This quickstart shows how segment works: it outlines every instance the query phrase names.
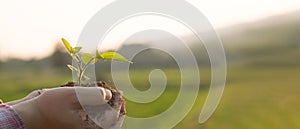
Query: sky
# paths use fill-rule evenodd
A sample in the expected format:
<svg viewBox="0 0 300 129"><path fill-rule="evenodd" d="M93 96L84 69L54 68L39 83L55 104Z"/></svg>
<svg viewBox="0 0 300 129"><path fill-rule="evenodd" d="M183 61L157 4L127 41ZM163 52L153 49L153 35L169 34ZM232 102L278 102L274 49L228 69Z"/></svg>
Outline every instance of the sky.
<svg viewBox="0 0 300 129"><path fill-rule="evenodd" d="M112 0L25 0L0 0L0 51L0 59L4 60L8 58L21 58L25 59L38 58L42 58L48 56L53 51L53 47L56 46L61 37L63 37L67 39L74 45L77 40L82 29L89 19L104 6L112 2ZM269 16L281 14L295 10L300 9L300 0L221 0L186 0L198 8L209 20L215 28L220 28L239 23L255 21ZM118 39L117 34L112 34L111 39ZM108 39L107 42L115 42L117 41ZM133 24L139 20L136 21L132 20L131 24ZM148 20L149 24L155 22Z"/></svg>

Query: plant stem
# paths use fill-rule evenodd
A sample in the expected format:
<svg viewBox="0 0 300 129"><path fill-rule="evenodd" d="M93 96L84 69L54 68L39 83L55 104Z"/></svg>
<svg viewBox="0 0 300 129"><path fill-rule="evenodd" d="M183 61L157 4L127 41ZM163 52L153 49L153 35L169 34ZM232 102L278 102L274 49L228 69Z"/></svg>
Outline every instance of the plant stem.
<svg viewBox="0 0 300 129"><path fill-rule="evenodd" d="M88 62L83 68L84 72L85 71L89 64L94 60L95 60L94 56L93 58L91 58Z"/></svg>
<svg viewBox="0 0 300 129"><path fill-rule="evenodd" d="M95 58L93 58L89 60L87 64L84 65L80 59L78 63L79 67L78 74L77 84L80 86L81 85L81 81L83 77L84 73L88 66L88 64L89 66L94 59L95 61Z"/></svg>
<svg viewBox="0 0 300 129"><path fill-rule="evenodd" d="M79 56L77 55L79 54L71 54L71 56L75 61L75 63L78 67L77 73L77 77L76 84L80 86L81 84L81 78L83 77L81 77L83 73L82 62Z"/></svg>
<svg viewBox="0 0 300 129"><path fill-rule="evenodd" d="M80 87L82 78L83 75L83 71L80 70L79 73L77 80L77 83Z"/></svg>

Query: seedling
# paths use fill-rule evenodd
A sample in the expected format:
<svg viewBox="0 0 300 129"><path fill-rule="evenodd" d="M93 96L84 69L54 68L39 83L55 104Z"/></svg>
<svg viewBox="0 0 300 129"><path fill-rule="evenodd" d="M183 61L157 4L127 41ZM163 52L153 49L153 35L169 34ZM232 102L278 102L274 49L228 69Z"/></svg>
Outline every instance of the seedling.
<svg viewBox="0 0 300 129"><path fill-rule="evenodd" d="M132 62L127 60L125 57L120 54L116 52L109 52L99 53L97 49L95 55L93 55L89 53L83 53L80 58L80 56L79 54L82 47L72 47L68 41L66 39L62 38L62 41L69 54L72 58L74 61L74 65L69 64L67 65L69 69L77 73L77 77L76 84L80 86L83 78L89 78L85 76L84 73L88 67L88 66L97 62L100 60L112 60L130 63L132 63Z"/></svg>

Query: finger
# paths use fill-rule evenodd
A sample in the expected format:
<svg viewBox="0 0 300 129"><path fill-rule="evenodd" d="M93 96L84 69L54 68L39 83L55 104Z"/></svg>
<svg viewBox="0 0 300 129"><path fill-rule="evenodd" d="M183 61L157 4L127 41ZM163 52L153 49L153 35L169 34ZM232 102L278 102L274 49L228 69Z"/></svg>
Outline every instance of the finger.
<svg viewBox="0 0 300 129"><path fill-rule="evenodd" d="M108 100L105 100L111 98L112 95L103 88L99 87L61 87L59 88L55 88L49 89L44 92L38 97L38 101L43 101L47 100L47 103L60 103L61 105L65 105L64 108L81 109L83 105L94 106L101 105L107 103ZM51 102L53 101L51 100L57 100L55 101Z"/></svg>
<svg viewBox="0 0 300 129"><path fill-rule="evenodd" d="M122 124L124 120L126 115L120 115L117 122L118 125L122 125Z"/></svg>
<svg viewBox="0 0 300 129"><path fill-rule="evenodd" d="M110 100L112 97L112 92L109 90L104 88L105 94L106 95L105 98L106 100Z"/></svg>
<svg viewBox="0 0 300 129"><path fill-rule="evenodd" d="M29 100L30 100L38 96L42 93L46 91L42 89L38 90L36 90L30 93L25 97L21 99L8 102L5 104L12 106L19 103Z"/></svg>
<svg viewBox="0 0 300 129"><path fill-rule="evenodd" d="M110 102L112 106L116 111L120 112L121 108L123 104L123 100L124 101L122 97L122 93L118 91L112 91L113 97L109 102L109 104Z"/></svg>
<svg viewBox="0 0 300 129"><path fill-rule="evenodd" d="M120 115L126 115L126 101L124 100L122 100L122 103L120 111Z"/></svg>
<svg viewBox="0 0 300 129"><path fill-rule="evenodd" d="M120 115L117 122L116 122L114 126L109 129L120 129L122 127L125 117L125 115Z"/></svg>
<svg viewBox="0 0 300 129"><path fill-rule="evenodd" d="M36 90L30 93L25 97L23 99L24 101L27 100L34 98L40 95L46 91L48 89L38 89L40 90Z"/></svg>
<svg viewBox="0 0 300 129"><path fill-rule="evenodd" d="M38 90L39 95L40 95L47 91L49 89L43 88Z"/></svg>
<svg viewBox="0 0 300 129"><path fill-rule="evenodd" d="M74 87L75 89L76 94L79 104L84 105L94 106L99 105L106 104L108 101L112 96L111 92L108 90L101 87Z"/></svg>

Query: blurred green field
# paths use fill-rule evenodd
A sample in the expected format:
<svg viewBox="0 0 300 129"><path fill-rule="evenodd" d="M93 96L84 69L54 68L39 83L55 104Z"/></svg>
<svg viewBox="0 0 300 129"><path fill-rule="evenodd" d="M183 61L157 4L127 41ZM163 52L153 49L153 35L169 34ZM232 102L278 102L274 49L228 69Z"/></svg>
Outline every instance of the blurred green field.
<svg viewBox="0 0 300 129"><path fill-rule="evenodd" d="M299 83L299 75L300 69L297 67L262 67L260 68L229 68L228 71L228 83L227 83L223 98L219 107L212 118L205 124L202 126L209 129L246 129L300 129L300 121L299 117L300 115L299 94L300 90Z"/></svg>
<svg viewBox="0 0 300 129"><path fill-rule="evenodd" d="M27 94L34 90L42 88L47 88L56 87L65 83L71 80L71 73L70 75L53 73L49 71L37 72L32 71L32 72L28 71L14 72L6 72L2 71L0 72L1 88L0 93L0 97L5 103L5 101L9 101L23 97Z"/></svg>
<svg viewBox="0 0 300 129"><path fill-rule="evenodd" d="M201 77L201 85L198 98L193 108L182 122L175 127L175 129L181 129L185 128L192 129L300 129L300 101L299 99L300 95L299 78L300 68L296 67L243 67L231 65L228 69L227 84L220 104L213 116L205 123L201 125L197 123L202 106L207 94L210 77L209 69L203 68L200 69ZM20 98L35 89L46 87L55 87L66 82L71 80L71 73L58 74L47 69L43 72L31 71L29 70L16 73L1 71L0 76L1 85L0 98L5 101L8 101ZM162 96L156 101L146 104L140 104L128 101L127 107L128 115L136 117L148 117L162 112L168 108L175 100L179 89L178 81L179 77L177 74L179 70L173 69L166 69L165 72L168 79L168 85L166 90ZM143 90L149 89L148 78L149 70L137 70L130 73L131 80L136 88ZM102 75L103 80L110 80L110 75L107 73Z"/></svg>

